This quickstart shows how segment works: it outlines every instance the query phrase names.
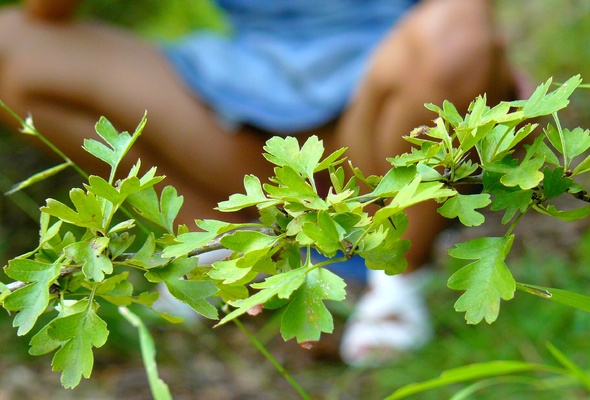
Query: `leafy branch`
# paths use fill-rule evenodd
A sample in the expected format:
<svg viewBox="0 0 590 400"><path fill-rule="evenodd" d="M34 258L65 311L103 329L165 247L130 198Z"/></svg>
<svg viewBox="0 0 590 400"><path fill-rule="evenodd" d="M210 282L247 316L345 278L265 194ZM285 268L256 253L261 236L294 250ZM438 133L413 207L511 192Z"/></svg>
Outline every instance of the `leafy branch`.
<svg viewBox="0 0 590 400"><path fill-rule="evenodd" d="M305 347L333 330L333 319L324 301L342 301L346 295L344 280L329 270L330 264L360 255L368 268L399 274L407 268L404 256L410 244L403 236L407 226L406 209L418 203L436 201L440 215L460 221L464 226L478 226L486 222L481 210L503 211L502 223L509 225L504 236L478 238L458 245L449 251L450 256L473 261L449 277L448 287L464 292L454 305L471 324L496 321L502 300L511 300L517 289L531 292L534 285L516 283L506 261L514 238L513 230L525 213L535 211L570 222L590 215L590 205L571 210L560 210L550 201L568 193L588 202L587 191L575 179L590 171L590 156L579 160L590 148L590 131L579 128L569 130L560 126L558 112L568 105L569 97L582 81L577 75L549 93L551 79L539 86L528 100L504 102L489 108L485 96L475 98L464 117L446 100L441 107L430 104L426 107L437 115L433 125L415 128L406 138L413 146L412 151L388 159L392 168L382 176L366 176L345 159L345 148L324 156L323 143L313 136L300 146L294 137L273 137L265 144L265 158L274 165L274 176L264 185L257 176L244 176L244 193L234 194L216 208L225 213L255 207L260 221L240 224L198 219L194 228L173 225L184 199L169 185L159 195L153 187L164 179L152 168L142 175L139 159L125 177L114 181L119 165L146 125L145 115L133 134L120 133L103 117L95 128L106 144L93 140L84 141L85 150L111 167L108 179L90 175L83 187L70 190L70 205L50 198L41 209L39 247L10 261L4 271L14 282L0 285L0 302L5 309L16 314L13 323L19 336L37 330L31 341L31 354L54 353L53 368L62 372L62 385L73 388L92 371L92 349L105 344L109 330L97 312L102 301L125 307L134 304L150 308L159 295L156 291L137 293L129 276L133 270L151 284L164 284L173 296L207 318L218 319L218 311L209 300L218 298L229 312L218 322L222 325L256 309L275 309L282 314L280 332L285 340L294 339ZM228 258L201 265L198 255L221 248L232 251ZM70 165L67 161L14 187L16 192ZM328 173L331 185L326 195L319 195L316 178L319 173ZM537 134L538 117L551 116L554 122ZM53 313L54 319L42 327L37 326L42 313ZM30 118L23 122L23 132L38 135ZM144 221L154 225L159 232L137 229ZM579 308L579 302L557 295L565 303ZM310 256L312 248L327 258L320 260ZM171 321L178 318L157 312ZM462 190L467 185L481 190Z"/></svg>

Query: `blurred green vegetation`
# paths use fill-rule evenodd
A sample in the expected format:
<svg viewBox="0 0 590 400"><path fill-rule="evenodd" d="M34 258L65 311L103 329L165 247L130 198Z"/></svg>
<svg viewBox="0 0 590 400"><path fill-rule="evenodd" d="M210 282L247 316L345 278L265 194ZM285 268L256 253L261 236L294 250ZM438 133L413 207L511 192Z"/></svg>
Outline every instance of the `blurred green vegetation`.
<svg viewBox="0 0 590 400"><path fill-rule="evenodd" d="M370 370L348 368L330 358L303 364L299 359L307 357L301 350L266 336L265 340L299 382L319 399L380 399L403 384L434 378L443 370L471 363L500 359L555 363L544 345L550 341L585 369L590 369L590 315L521 293L512 301L503 303L499 320L492 325L466 326L462 315L453 311L453 303L459 295L445 288L444 282L459 265L445 260L444 266L436 271L427 292L437 339L416 353L400 355L396 363L385 368ZM560 82L578 73L590 81L590 2L583 0L495 0L499 24L506 39L510 58L517 69L529 76L535 85L552 76ZM177 391L196 381L184 399L212 393L202 376L219 375L215 383L232 387L236 398L271 398L278 393L285 399L297 398L270 367L263 371L269 377L252 379L244 385L260 397L241 396L236 382L247 379L254 370L263 369L266 362L246 343L237 343L240 333L206 329L197 331L187 326L154 325L164 375L177 399L182 397ZM49 372L49 357L33 358L26 355L27 338L15 338L15 331L8 328L10 319L5 315L0 316L0 339L2 355L0 359L0 381L5 385L9 372L25 364L32 369L25 375L43 385L43 394L46 399L93 398L141 398L142 388L136 387L137 396L117 394L112 383L114 376L138 368L139 359L134 330L119 320L113 307L110 320L112 332L107 347L97 353L97 369L91 381L83 382L78 391L66 392L59 387L59 374ZM168 40L179 36L197 27L227 31L227 25L208 0L89 0L81 11L84 18L95 18L132 29L147 37ZM582 235L572 252L547 253L532 245L510 265L519 279L540 285L566 288L577 293L588 293L590 253L590 235ZM31 248L36 240L37 223L9 198L2 196L0 200L0 263ZM5 190L14 182L51 165L42 153L9 134L0 132L0 189ZM559 381L553 381L554 389L545 387L531 394L529 386L514 382L483 389L471 397L483 400L558 399L582 398L577 389L559 387ZM77 177L60 175L58 179L37 186L15 201L31 211L48 196L65 196L70 187L77 184ZM590 91L578 91L566 115L568 126L590 126ZM458 385L415 396L421 400L450 398L462 385ZM261 329L261 335L267 335L271 321ZM135 379L145 386L141 369ZM32 392L26 387L21 389L23 399ZM223 368L211 360L223 361ZM1 0L0 5L16 2Z"/></svg>
<svg viewBox="0 0 590 400"><path fill-rule="evenodd" d="M207 29L225 31L229 29L221 13L212 0L85 0L80 2L78 13L80 17L94 19L131 29L143 35L161 40L176 38L195 29ZM0 6L7 5L20 4L20 0L0 0Z"/></svg>
<svg viewBox="0 0 590 400"><path fill-rule="evenodd" d="M525 73L535 85L545 81L550 77L554 77L554 82L562 82L574 75L580 74L586 83L590 82L590 3L586 0L495 0L498 21L503 37L507 40L509 57L516 69ZM562 116L565 122L586 127L590 126L590 91L585 90L574 93L571 106Z"/></svg>

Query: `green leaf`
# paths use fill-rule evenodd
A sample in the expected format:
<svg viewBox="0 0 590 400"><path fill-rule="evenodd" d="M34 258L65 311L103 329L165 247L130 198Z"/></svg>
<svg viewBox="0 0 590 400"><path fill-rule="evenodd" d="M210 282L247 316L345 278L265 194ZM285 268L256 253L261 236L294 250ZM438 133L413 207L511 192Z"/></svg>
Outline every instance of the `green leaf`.
<svg viewBox="0 0 590 400"><path fill-rule="evenodd" d="M407 167L398 167L390 169L383 177L375 189L365 197L391 197L395 195L403 188L411 183L416 178L417 170L415 166L411 166Z"/></svg>
<svg viewBox="0 0 590 400"><path fill-rule="evenodd" d="M219 322L217 326L224 324L242 315L255 306L263 305L273 297L278 295L279 298L285 299L289 298L294 291L305 282L305 275L308 271L308 268L302 267L294 270L269 277L263 282L257 284L253 284L252 287L261 290L255 294L246 299L232 302L231 304L237 307L235 310L228 314Z"/></svg>
<svg viewBox="0 0 590 400"><path fill-rule="evenodd" d="M113 204L118 204L124 201L126 195L122 193L109 183L101 177L97 176L90 176L88 179L89 184L85 186L87 190L97 196L105 199L109 201ZM140 184L138 178L134 178L135 187L139 188ZM128 183L126 186L130 185Z"/></svg>
<svg viewBox="0 0 590 400"><path fill-rule="evenodd" d="M207 245L217 236L215 232L189 232L178 235L175 240L179 244L170 245L165 248L163 253L163 257L166 258L179 257L187 254L194 250Z"/></svg>
<svg viewBox="0 0 590 400"><path fill-rule="evenodd" d="M489 121L485 122L476 120L472 122L474 116L472 115L469 119L470 124L466 126L456 130L457 136L460 142L459 150L464 154L465 154L492 131L496 126L495 121Z"/></svg>
<svg viewBox="0 0 590 400"><path fill-rule="evenodd" d="M572 176L576 176L587 172L590 171L590 155L589 155L575 167L572 172Z"/></svg>
<svg viewBox="0 0 590 400"><path fill-rule="evenodd" d="M570 160L587 151L590 147L590 130L585 130L579 127L573 130L563 129L563 137L553 125L549 125L545 132L549 140L553 146L559 153L564 154ZM565 150L563 149L562 140L565 145Z"/></svg>
<svg viewBox="0 0 590 400"><path fill-rule="evenodd" d="M183 323L184 319L181 317L176 316L151 308L152 313L153 312L161 318L170 323L177 324Z"/></svg>
<svg viewBox="0 0 590 400"><path fill-rule="evenodd" d="M230 196L228 200L218 203L217 209L224 212L231 212L238 211L245 208L255 206L267 206L274 203L274 201L270 201L264 194L260 180L255 175L246 175L244 178L244 186L247 194L234 194Z"/></svg>
<svg viewBox="0 0 590 400"><path fill-rule="evenodd" d="M473 173L477 170L478 170L479 166L477 163L474 163L470 160L466 160L468 161L463 162L457 166L453 177L452 177L455 182L467 177ZM440 181L440 178L436 179Z"/></svg>
<svg viewBox="0 0 590 400"><path fill-rule="evenodd" d="M329 257L334 256L336 252L343 249L342 241L346 232L343 228L336 223L328 213L324 211L320 211L317 216L317 223L307 222L302 227L302 232L308 237L312 239L319 250L325 255Z"/></svg>
<svg viewBox="0 0 590 400"><path fill-rule="evenodd" d="M109 239L108 250L112 258L115 259L124 253L133 243L135 239L135 236L131 235L126 231L120 234L113 233L113 228L109 232ZM133 223L133 220L128 220L127 222Z"/></svg>
<svg viewBox="0 0 590 400"><path fill-rule="evenodd" d="M453 196L457 194L455 190L444 187L443 183L435 182L421 182L421 177L417 176L411 183L403 187L393 199L390 204L378 210L374 216L374 223L377 224L381 223L385 220L411 206L425 201Z"/></svg>
<svg viewBox="0 0 590 400"><path fill-rule="evenodd" d="M466 195L458 194L457 195L448 199L437 211L443 216L450 219L458 217L461 223L466 226L480 226L485 220L484 215L474 210L485 207L491 203L490 196L487 194Z"/></svg>
<svg viewBox="0 0 590 400"><path fill-rule="evenodd" d="M11 291L4 283L0 282L0 306L4 305L3 304L4 299L11 293Z"/></svg>
<svg viewBox="0 0 590 400"><path fill-rule="evenodd" d="M542 136L539 136L535 141L541 141L535 152L534 157L544 157L546 162L547 163L556 166L560 166L560 162L554 150L551 149L544 141ZM527 147L527 145L524 146Z"/></svg>
<svg viewBox="0 0 590 400"><path fill-rule="evenodd" d="M150 186L138 192L130 194L127 200L141 216L153 222L166 229L168 233L173 233L173 223L178 214L183 203L183 196L178 196L176 189L171 186L166 186L162 191L159 202L155 189Z"/></svg>
<svg viewBox="0 0 590 400"><path fill-rule="evenodd" d="M256 277L257 272L251 273L252 267L242 267L238 266L238 261L241 259L232 259L230 260L225 260L217 261L212 264L213 269L207 274L212 278L221 281L225 285L249 282Z"/></svg>
<svg viewBox="0 0 590 400"><path fill-rule="evenodd" d="M412 166L420 162L424 162L424 160L429 160L435 158L437 155L442 154L443 145L435 143L428 141L421 145L420 149L412 148L410 153L404 153L395 157L385 159L389 162L395 167ZM405 136L404 139L409 140Z"/></svg>
<svg viewBox="0 0 590 400"><path fill-rule="evenodd" d="M140 249L134 254L133 258L127 261L128 264L136 265L141 267L147 269L158 267L162 267L170 261L162 256L161 254L155 253L156 245L154 234L150 233L146 240Z"/></svg>
<svg viewBox="0 0 590 400"><path fill-rule="evenodd" d="M439 114L444 120L449 122L452 126L456 126L463 121L463 117L459 113L453 104L447 100L444 100L442 109L436 105L431 103L425 104L425 107L430 110Z"/></svg>
<svg viewBox="0 0 590 400"><path fill-rule="evenodd" d="M216 279L223 279L225 283L232 283L245 280L248 281L256 277L248 274L250 270L255 267L264 269L265 264L277 249L272 249L280 238L255 231L244 230L223 236L220 243L226 248L240 254L237 258L227 261L222 261L215 263L214 267L216 271L212 271L210 276ZM271 264L271 270L266 272L274 273L275 269Z"/></svg>
<svg viewBox="0 0 590 400"><path fill-rule="evenodd" d="M180 301L187 304L198 313L209 319L216 319L218 314L216 308L206 300L217 293L218 289L212 281L186 280L183 278L194 270L198 263L197 258L178 258L168 265L162 268L154 268L146 273L146 278L152 282L164 282L172 295Z"/></svg>
<svg viewBox="0 0 590 400"><path fill-rule="evenodd" d="M544 165L544 158L533 158L529 160L525 160L518 166L512 169L501 178L501 182L506 186L511 187L518 186L524 190L531 189L539 185L539 183L543 180L544 174L538 170Z"/></svg>
<svg viewBox="0 0 590 400"><path fill-rule="evenodd" d="M53 320L45 326L31 338L30 345L29 354L37 356L49 353L61 347L66 342L56 340L48 335L48 331L51 326L51 322L55 321L56 319L65 317L74 314L84 312L89 304L87 300L76 301L74 300L64 300L54 308L59 311L59 315Z"/></svg>
<svg viewBox="0 0 590 400"><path fill-rule="evenodd" d="M457 290L465 290L455 304L455 310L467 312L465 318L469 324L476 324L484 319L489 323L494 322L499 314L501 299L508 300L513 298L515 290L515 281L505 263L505 259L512 245L515 236L511 235L506 237L484 237L457 244L454 249L449 250L450 255L459 259L475 260L452 275L448 282L448 287Z"/></svg>
<svg viewBox="0 0 590 400"><path fill-rule="evenodd" d="M207 300L216 294L218 290L214 283L209 281L187 280L165 280L166 285L171 295L180 301L187 304L195 311L201 315L209 319L218 319L218 314L217 309Z"/></svg>
<svg viewBox="0 0 590 400"><path fill-rule="evenodd" d="M339 158L344 154L347 149L346 148L342 148L335 151L323 160L315 167L314 172L315 173L322 171L340 164L345 161L345 158Z"/></svg>
<svg viewBox="0 0 590 400"><path fill-rule="evenodd" d="M94 347L100 348L106 342L108 335L107 325L94 311L92 307L88 306L86 311L55 319L50 324L47 333L53 339L64 343L54 356L52 363L54 371L62 371L61 383L66 388L74 388L79 384L82 377L89 378L92 371L94 360L92 349Z"/></svg>
<svg viewBox="0 0 590 400"><path fill-rule="evenodd" d="M167 385L158 375L156 359L156 348L153 339L144 323L138 316L134 314L127 308L121 307L119 310L120 314L131 324L138 329L140 341L140 345L143 361L152 395L155 400L172 400L172 396Z"/></svg>
<svg viewBox="0 0 590 400"><path fill-rule="evenodd" d="M584 218L590 215L590 205L575 209L565 211L561 211L557 209L554 205L549 205L545 207L538 206L534 206L535 210L543 214L558 218L564 221L573 222Z"/></svg>
<svg viewBox="0 0 590 400"><path fill-rule="evenodd" d="M493 361L482 363L467 365L445 371L437 378L417 383L412 383L397 390L391 395L386 398L386 400L396 400L405 398L411 395L432 389L458 383L481 378L531 371L548 371L555 372L556 369L548 366L518 361Z"/></svg>
<svg viewBox="0 0 590 400"><path fill-rule="evenodd" d="M294 169L289 166L285 166L281 168L275 168L276 179L281 185L275 186L266 183L264 187L269 196L275 199L279 199L282 201L291 201L301 205L304 209L325 210L328 208L327 204L323 201L311 185L300 176Z"/></svg>
<svg viewBox="0 0 590 400"><path fill-rule="evenodd" d="M559 197L561 195L566 192L573 182L571 178L564 177L564 171L562 167L556 168L552 170L547 167L543 171L544 176L543 183L543 192L546 199L548 200Z"/></svg>
<svg viewBox="0 0 590 400"><path fill-rule="evenodd" d="M512 190L507 190L502 193L497 193L492 203L491 210L496 211L506 209L506 211L501 221L503 225L506 224L513 219L517 212L525 213L532 203L533 190L523 190L512 188Z"/></svg>
<svg viewBox="0 0 590 400"><path fill-rule="evenodd" d="M82 265L82 271L87 278L92 279L97 282L101 282L104 278L104 274L111 274L113 271L113 265L111 260L103 253L109 242L109 238L105 237L95 237L87 242L78 242L68 246L64 250L65 255L74 262Z"/></svg>
<svg viewBox="0 0 590 400"><path fill-rule="evenodd" d="M407 261L404 256L410 246L410 241L401 238L407 227L407 217L403 214L398 214L393 217L395 226L385 227L391 224L384 224L364 235L361 242L357 244L359 249L357 252L365 261L367 267L374 270L384 270L387 274L392 275L398 274L404 271L407 267Z"/></svg>
<svg viewBox="0 0 590 400"><path fill-rule="evenodd" d="M265 234L264 233L252 230L244 230L240 231L237 231L231 234L226 235L221 238L221 244L226 248L235 252L242 253L246 253L258 250L269 249L275 245L279 239L279 237Z"/></svg>
<svg viewBox="0 0 590 400"><path fill-rule="evenodd" d="M173 223L179 212L182 206L183 202L183 196L178 196L175 188L171 186L166 186L163 190L161 194L161 209L162 215L161 226L165 226L169 233L173 231Z"/></svg>
<svg viewBox="0 0 590 400"><path fill-rule="evenodd" d="M489 164L501 159L514 152L515 147L525 139L538 126L535 124L527 124L521 127L515 133L516 122L520 122L525 118L517 118L518 121L507 124L496 125L490 132L486 134L484 138L476 144L480 158L480 162L484 164Z"/></svg>
<svg viewBox="0 0 590 400"><path fill-rule="evenodd" d="M314 172L318 166L324 151L323 142L314 135L308 138L300 149L297 139L291 136L283 137L276 136L268 140L263 148L267 152L263 155L268 161L278 166L283 167L288 166L312 182Z"/></svg>
<svg viewBox="0 0 590 400"><path fill-rule="evenodd" d="M315 268L305 275L305 280L292 295L289 302L284 311L281 320L281 333L284 340L296 339L298 343L319 340L322 332L331 333L333 329L333 321L331 313L327 309L323 300L331 300L340 301L344 299L346 295L344 282L341 278L324 268Z"/></svg>
<svg viewBox="0 0 590 400"><path fill-rule="evenodd" d="M142 293L138 296L133 296L133 287L132 283L128 281L129 272L127 271L121 274L116 275L104 280L97 288L95 294L109 302L118 306L127 306L133 303L137 303L150 307L158 298L160 293L150 293L146 292Z"/></svg>
<svg viewBox="0 0 590 400"><path fill-rule="evenodd" d="M101 138L108 144L106 145L93 139L85 139L83 148L91 154L108 164L115 170L123 158L137 139L143 130L147 121L147 114L144 115L132 136L127 132L123 132L119 133L109 121L105 118L101 117L95 126L96 131Z"/></svg>
<svg viewBox="0 0 590 400"><path fill-rule="evenodd" d="M28 259L14 259L9 261L9 264L5 271L10 278L24 282L29 284L9 294L4 300L4 309L11 311L20 311L16 315L13 321L13 326L18 328L17 335L22 336L29 332L35 324L39 316L45 311L48 306L50 298L49 288L59 277L61 266L59 262L51 264L35 261Z"/></svg>
<svg viewBox="0 0 590 400"><path fill-rule="evenodd" d="M73 164L69 161L64 163L63 163L47 169L41 172L37 173L33 175L27 179L14 185L9 191L5 192L5 195L10 195L28 187L34 184L42 181L46 179L55 175Z"/></svg>
<svg viewBox="0 0 590 400"><path fill-rule="evenodd" d="M52 199L48 199L45 206L41 208L42 212L49 214L71 224L99 231L103 229L102 224L103 216L101 204L92 193L86 193L81 189L75 188L70 191L70 199L75 207L76 211L56 200Z"/></svg>
<svg viewBox="0 0 590 400"><path fill-rule="evenodd" d="M551 84L552 80L551 78L537 88L523 107L522 112L526 118L532 118L540 116L549 115L567 106L569 102L568 98L574 90L578 87L582 80L581 81L580 75L576 75L567 81L556 90L548 94L546 94Z"/></svg>
<svg viewBox="0 0 590 400"><path fill-rule="evenodd" d="M491 210L495 211L507 209L502 219L503 224L507 223L519 212L525 213L532 203L533 190L522 190L518 187L506 187L500 182L500 178L504 175L500 173L485 171L483 175L483 183L485 191L493 195Z"/></svg>

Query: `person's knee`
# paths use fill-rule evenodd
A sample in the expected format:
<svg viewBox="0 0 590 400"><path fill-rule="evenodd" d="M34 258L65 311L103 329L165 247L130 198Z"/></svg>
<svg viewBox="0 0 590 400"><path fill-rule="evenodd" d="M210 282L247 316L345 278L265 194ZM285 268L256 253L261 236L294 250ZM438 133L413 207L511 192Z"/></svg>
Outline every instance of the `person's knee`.
<svg viewBox="0 0 590 400"><path fill-rule="evenodd" d="M499 51L491 22L485 18L485 13L480 10L465 11L456 9L455 4L464 2L444 1L435 1L431 6L418 10L393 31L377 49L374 55L365 79L366 86L374 93L383 96L393 93L427 91L444 95L449 94L463 93L467 96L476 95L486 86L488 77L496 66Z"/></svg>

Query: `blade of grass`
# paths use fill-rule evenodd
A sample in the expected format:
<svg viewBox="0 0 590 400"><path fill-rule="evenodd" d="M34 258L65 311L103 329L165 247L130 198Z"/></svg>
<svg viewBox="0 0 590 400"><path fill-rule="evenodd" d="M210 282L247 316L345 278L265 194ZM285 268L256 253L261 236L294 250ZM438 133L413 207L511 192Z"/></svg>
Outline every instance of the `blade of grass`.
<svg viewBox="0 0 590 400"><path fill-rule="evenodd" d="M546 371L561 374L565 372L561 369L544 365L517 361L493 361L483 363L467 365L448 370L442 373L439 377L422 382L409 384L397 390L385 400L395 400L404 398L424 391L457 383L465 382L470 380L504 375L523 372L538 371Z"/></svg>
<svg viewBox="0 0 590 400"><path fill-rule="evenodd" d="M590 376L584 371L579 367L570 359L558 349L553 345L551 343L547 343L547 347L551 353L559 363L565 367L575 378L589 390L590 390Z"/></svg>
<svg viewBox="0 0 590 400"><path fill-rule="evenodd" d="M517 289L530 294L549 300L564 304L574 308L589 312L590 312L590 296L583 295L560 289L550 288L534 285L522 283L517 283L516 286Z"/></svg>
<svg viewBox="0 0 590 400"><path fill-rule="evenodd" d="M147 328L141 319L127 308L125 307L120 307L119 312L129 323L137 328L139 333L141 352L150 388L153 396L155 400L172 400L172 396L166 383L158 376L157 365L155 357L156 352L154 342Z"/></svg>

